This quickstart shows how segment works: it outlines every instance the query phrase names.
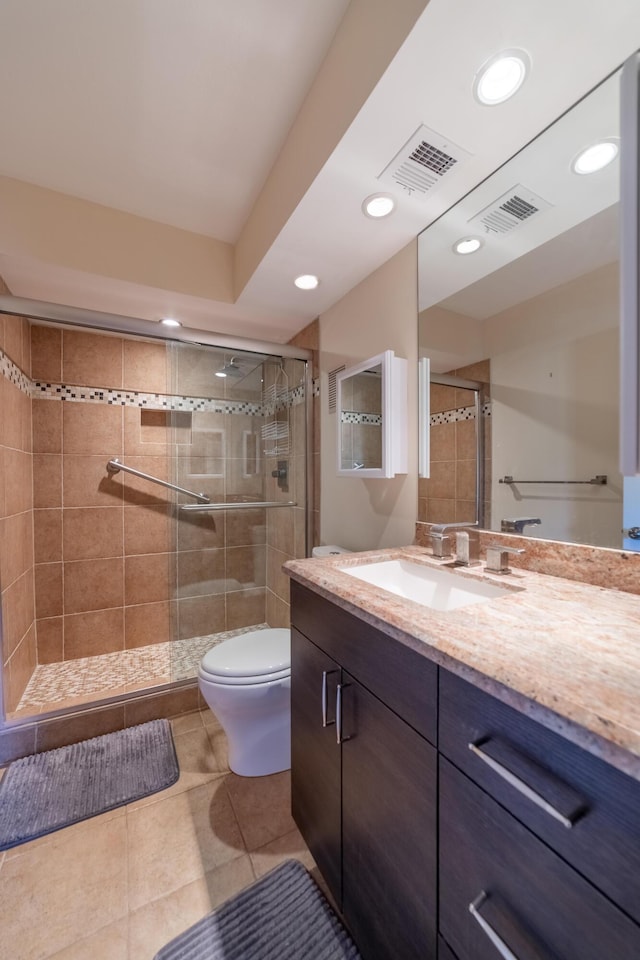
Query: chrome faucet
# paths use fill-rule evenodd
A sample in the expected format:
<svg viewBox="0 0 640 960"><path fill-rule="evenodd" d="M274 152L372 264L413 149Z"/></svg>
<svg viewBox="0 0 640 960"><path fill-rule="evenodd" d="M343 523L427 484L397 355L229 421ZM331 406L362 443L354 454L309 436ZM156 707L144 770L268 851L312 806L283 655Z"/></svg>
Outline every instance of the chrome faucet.
<svg viewBox="0 0 640 960"><path fill-rule="evenodd" d="M432 547L434 556L444 558L452 556L452 538L447 531L456 531L456 565L473 566L479 564L479 534L476 522L453 522L432 525L430 531Z"/></svg>
<svg viewBox="0 0 640 960"><path fill-rule="evenodd" d="M513 532L522 534L526 525L541 525L541 518L514 518L512 519L501 519L501 532Z"/></svg>
<svg viewBox="0 0 640 960"><path fill-rule="evenodd" d="M511 569L508 563L509 555L521 555L525 553L524 548L515 548L506 546L502 544L495 543L487 546L486 551L486 562L485 571L500 574L511 574Z"/></svg>

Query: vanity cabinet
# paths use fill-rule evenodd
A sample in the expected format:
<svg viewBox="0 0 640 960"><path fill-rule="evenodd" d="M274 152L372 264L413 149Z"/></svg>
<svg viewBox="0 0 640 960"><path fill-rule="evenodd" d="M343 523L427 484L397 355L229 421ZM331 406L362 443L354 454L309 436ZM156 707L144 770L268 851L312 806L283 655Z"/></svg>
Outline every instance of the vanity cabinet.
<svg viewBox="0 0 640 960"><path fill-rule="evenodd" d="M293 580L292 595L292 811L365 960L499 960L500 956L522 960L635 960L640 959L640 783L528 717Z"/></svg>
<svg viewBox="0 0 640 960"><path fill-rule="evenodd" d="M365 960L434 960L436 953L436 791L437 757L433 743L398 715L394 708L401 693L396 671L416 688L413 706L422 729L435 730L436 668L428 661L307 590L292 583L292 799L294 817Z"/></svg>

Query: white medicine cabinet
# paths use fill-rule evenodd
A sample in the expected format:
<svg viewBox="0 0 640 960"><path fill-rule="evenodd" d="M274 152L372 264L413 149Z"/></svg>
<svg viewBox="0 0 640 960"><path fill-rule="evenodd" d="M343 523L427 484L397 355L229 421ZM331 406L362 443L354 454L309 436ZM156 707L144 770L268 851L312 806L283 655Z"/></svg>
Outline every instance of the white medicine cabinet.
<svg viewBox="0 0 640 960"><path fill-rule="evenodd" d="M356 476L362 478L390 478L398 474L407 473L408 466L407 435L407 360L394 355L394 351L389 350L340 372L336 378L337 450L337 475L342 476Z"/></svg>

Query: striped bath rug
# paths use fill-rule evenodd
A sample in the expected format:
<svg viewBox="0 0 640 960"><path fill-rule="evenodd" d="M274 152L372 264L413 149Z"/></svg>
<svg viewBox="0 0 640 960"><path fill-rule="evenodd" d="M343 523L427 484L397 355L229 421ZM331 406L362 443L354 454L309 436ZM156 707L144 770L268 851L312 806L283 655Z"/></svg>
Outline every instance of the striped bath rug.
<svg viewBox="0 0 640 960"><path fill-rule="evenodd" d="M179 778L179 769L169 721L163 719L149 722L67 746L33 755L13 762L0 782L0 850L5 850L147 796L172 785Z"/></svg>
<svg viewBox="0 0 640 960"><path fill-rule="evenodd" d="M299 861L287 860L223 904L169 943L156 954L154 960L362 960L356 946L310 874Z"/></svg>

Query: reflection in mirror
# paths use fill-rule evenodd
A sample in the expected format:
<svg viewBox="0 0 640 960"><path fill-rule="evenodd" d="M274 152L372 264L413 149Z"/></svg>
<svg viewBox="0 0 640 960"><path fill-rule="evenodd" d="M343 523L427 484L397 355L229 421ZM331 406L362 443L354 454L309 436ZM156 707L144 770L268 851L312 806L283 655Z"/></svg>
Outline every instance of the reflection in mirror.
<svg viewBox="0 0 640 960"><path fill-rule="evenodd" d="M572 163L584 148L604 139L617 143L620 75L616 73L425 231L419 238L419 356L430 358L432 373L445 373L483 382L486 395L482 414L484 426L484 525L491 529L524 532L527 536L615 547L622 546L622 481L618 466L618 160L590 176L574 173ZM431 387L431 476L419 482L419 519L437 523L471 519L471 436L474 416L459 390L437 395ZM476 237L482 242L476 252L463 255L453 250L458 239Z"/></svg>
<svg viewBox="0 0 640 960"><path fill-rule="evenodd" d="M379 363L370 368L343 379L341 384L340 431L340 465L342 470L357 470L382 469L382 364Z"/></svg>

